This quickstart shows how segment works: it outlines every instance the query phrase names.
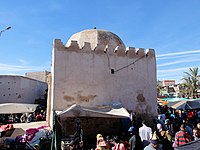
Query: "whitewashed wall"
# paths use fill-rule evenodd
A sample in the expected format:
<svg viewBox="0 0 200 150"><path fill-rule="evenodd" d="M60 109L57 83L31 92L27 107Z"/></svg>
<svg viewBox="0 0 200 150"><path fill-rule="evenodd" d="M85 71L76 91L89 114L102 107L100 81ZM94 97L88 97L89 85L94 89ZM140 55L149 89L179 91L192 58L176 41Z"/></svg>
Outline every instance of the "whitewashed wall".
<svg viewBox="0 0 200 150"><path fill-rule="evenodd" d="M136 49L132 48L122 49L118 48L114 54L114 49L111 48L107 50L107 55L104 51L103 46L99 45L96 51L90 50L90 43L85 43L84 47L80 48L74 40L69 47L65 47L60 40L55 40L54 42L52 58L52 86L51 105L53 106L52 110L63 110L75 103L85 106L90 106L105 105L120 102L126 109L148 116L157 116L156 84L156 63L154 50L151 49L145 53L144 49ZM111 68L115 70L122 68L124 68L111 75Z"/></svg>
<svg viewBox="0 0 200 150"><path fill-rule="evenodd" d="M0 75L0 103L34 103L36 98L37 99L40 98L44 98L45 91L47 88L47 83L28 78L21 76L4 75Z"/></svg>

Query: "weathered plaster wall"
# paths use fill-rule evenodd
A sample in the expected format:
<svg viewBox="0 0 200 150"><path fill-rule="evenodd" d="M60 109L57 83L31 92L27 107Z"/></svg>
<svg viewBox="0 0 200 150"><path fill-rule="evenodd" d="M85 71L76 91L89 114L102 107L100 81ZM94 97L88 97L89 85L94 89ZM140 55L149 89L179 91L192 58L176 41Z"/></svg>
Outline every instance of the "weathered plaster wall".
<svg viewBox="0 0 200 150"><path fill-rule="evenodd" d="M47 71L42 71L40 72L27 72L25 75L25 77L31 78L39 81L46 82L47 84L47 76L51 73Z"/></svg>
<svg viewBox="0 0 200 150"><path fill-rule="evenodd" d="M90 43L85 43L84 47L79 47L76 41L72 41L69 47L65 47L60 40L55 40L53 48L52 71L52 96L51 94L53 110L63 110L75 103L86 106L105 105L120 102L127 109L143 115L147 117L151 117L157 115L156 88L156 65L155 54L153 49L148 50L131 48L131 47L125 49L119 46L114 49L108 45L107 49L102 45L98 45L93 51L90 47ZM114 74L111 74L111 68L115 70Z"/></svg>
<svg viewBox="0 0 200 150"><path fill-rule="evenodd" d="M1 75L0 78L0 103L34 103L36 98L37 99L40 98L44 98L45 91L47 88L47 83L42 82L24 77L20 76L13 76L5 75Z"/></svg>
<svg viewBox="0 0 200 150"><path fill-rule="evenodd" d="M48 88L47 103L47 109L46 113L47 111L46 117L47 123L48 121L48 126L50 126L50 121L52 118L51 114L51 110L53 110L53 105L51 103L52 87L51 89L52 85L51 87L52 83L52 78L51 74L52 73L48 74L47 78Z"/></svg>

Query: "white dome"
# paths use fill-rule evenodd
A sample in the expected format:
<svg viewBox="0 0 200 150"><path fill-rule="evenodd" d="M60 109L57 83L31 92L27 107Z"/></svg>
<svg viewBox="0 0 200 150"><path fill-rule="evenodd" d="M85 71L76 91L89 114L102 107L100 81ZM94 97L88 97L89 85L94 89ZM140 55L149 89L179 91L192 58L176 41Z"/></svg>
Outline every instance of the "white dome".
<svg viewBox="0 0 200 150"><path fill-rule="evenodd" d="M91 44L91 48L94 49L98 44L107 45L114 48L118 46L121 46L125 48L125 46L123 42L118 36L111 32L103 30L92 29L90 30L86 30L76 33L75 34L71 36L66 45L68 47L73 39L73 41L77 41L81 48L82 46L83 48L84 42L89 42Z"/></svg>

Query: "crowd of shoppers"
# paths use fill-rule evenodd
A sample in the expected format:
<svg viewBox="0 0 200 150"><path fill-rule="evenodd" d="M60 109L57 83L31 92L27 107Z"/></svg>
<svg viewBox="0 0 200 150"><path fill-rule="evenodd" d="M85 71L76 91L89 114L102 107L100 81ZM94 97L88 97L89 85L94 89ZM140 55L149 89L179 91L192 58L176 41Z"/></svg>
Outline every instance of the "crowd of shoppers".
<svg viewBox="0 0 200 150"><path fill-rule="evenodd" d="M26 123L38 121L45 121L46 119L46 108L38 106L34 112L27 113L23 113L7 114L0 114L0 124L4 124L17 123Z"/></svg>
<svg viewBox="0 0 200 150"><path fill-rule="evenodd" d="M175 110L166 106L164 106L158 110L159 114L157 119L160 120L156 124L156 130L151 123L149 124L144 120L138 122L134 122L133 126L128 129L129 135L125 140L120 140L120 137L112 137L114 138L104 140L103 136L101 134L101 139L99 142L97 138L97 145L96 150L173 150L173 149L193 141L200 139L200 118L198 115L199 112L197 110L185 111Z"/></svg>

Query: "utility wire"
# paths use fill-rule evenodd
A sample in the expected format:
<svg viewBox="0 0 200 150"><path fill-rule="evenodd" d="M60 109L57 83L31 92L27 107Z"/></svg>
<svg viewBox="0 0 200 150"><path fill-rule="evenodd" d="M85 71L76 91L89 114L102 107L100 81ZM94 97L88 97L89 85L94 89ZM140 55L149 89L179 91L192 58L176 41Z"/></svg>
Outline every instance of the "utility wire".
<svg viewBox="0 0 200 150"><path fill-rule="evenodd" d="M134 64L145 56L144 54L143 56L137 59L133 62L123 67L116 70L113 71L116 72L117 72L124 69L129 67L130 66Z"/></svg>
<svg viewBox="0 0 200 150"><path fill-rule="evenodd" d="M105 51L108 61L108 67L111 71L111 74L114 74L114 72L117 72L124 69L129 67L130 66L134 64L138 61L144 57L146 56L144 55L141 57L137 59L133 62L127 65L116 70L112 69L110 66L110 59L108 53Z"/></svg>

